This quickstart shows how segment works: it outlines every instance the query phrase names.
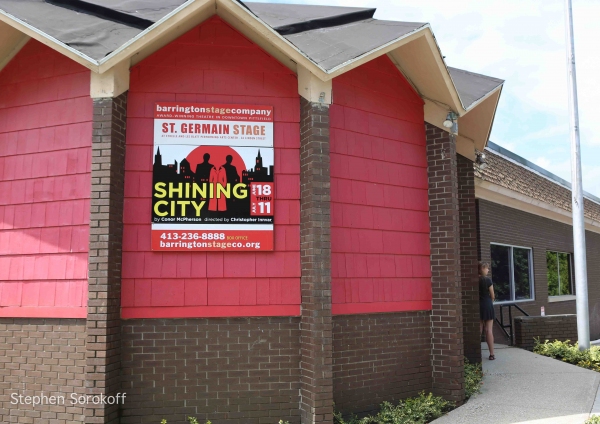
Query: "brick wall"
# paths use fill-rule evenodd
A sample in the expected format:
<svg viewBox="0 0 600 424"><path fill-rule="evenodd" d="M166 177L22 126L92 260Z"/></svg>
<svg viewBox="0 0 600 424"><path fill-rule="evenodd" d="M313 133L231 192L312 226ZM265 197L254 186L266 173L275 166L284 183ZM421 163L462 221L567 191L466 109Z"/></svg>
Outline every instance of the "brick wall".
<svg viewBox="0 0 600 424"><path fill-rule="evenodd" d="M301 98L301 144L300 154L301 166L301 248L300 252L302 273L301 283L302 303L300 329L301 363L301 376L300 407L303 424L330 423L333 418L332 347L332 312L331 289L330 189L329 154L329 106L313 103Z"/></svg>
<svg viewBox="0 0 600 424"><path fill-rule="evenodd" d="M275 423L282 419L294 424L300 423L299 399L300 379L299 360L299 317L266 317L261 318L197 319L160 319L123 321L122 366L123 391L128 395L122 411L121 423L159 423L163 417L171 424L183 424L187 415L196 416L202 423L209 419L216 424L232 424Z"/></svg>
<svg viewBox="0 0 600 424"><path fill-rule="evenodd" d="M212 17L153 54L132 68L127 113L127 140L123 248L122 313L125 318L288 315L300 315L300 147L298 82L296 75L218 17ZM256 104L273 106L275 159L275 244L273 252L152 252L150 240L154 106L157 101L172 102L209 102L231 104Z"/></svg>
<svg viewBox="0 0 600 424"><path fill-rule="evenodd" d="M331 112L331 162L332 292L333 314L344 314L385 312L414 310L429 310L431 306L431 278L429 235L427 162L425 144L423 102L387 56L382 56L334 79Z"/></svg>
<svg viewBox="0 0 600 424"><path fill-rule="evenodd" d="M431 317L432 339L432 384L433 392L450 400L460 402L464 400L464 364L462 308L460 269L460 238L457 161L456 147L454 138L444 131L426 122L429 193L429 216L430 220L432 305Z"/></svg>
<svg viewBox="0 0 600 424"><path fill-rule="evenodd" d="M479 240L481 260L490 262L490 242L533 248L534 291L535 300L518 303L530 315L540 315L540 307L544 305L546 315L567 314L572 314L576 312L575 300L549 302L546 257L546 251L573 252L572 239L573 235L571 226L498 204L483 200L477 200L479 221ZM592 340L600 338L600 264L597 260L600 255L600 234L587 231L586 235L590 324L590 332ZM495 333L499 340L506 340L496 324ZM496 315L498 318L499 310L496 304ZM515 316L519 316L518 311L513 310ZM509 317L505 311L505 321Z"/></svg>
<svg viewBox="0 0 600 424"><path fill-rule="evenodd" d="M76 422L84 422L84 406L71 404L71 394L85 395L86 341L86 328L84 319L35 319L0 318L0 422L5 423L65 424ZM47 396L65 396L64 404L39 406L27 405L13 405L11 395L15 393L25 396L41 396L42 392Z"/></svg>
<svg viewBox="0 0 600 424"><path fill-rule="evenodd" d="M87 390L90 395L103 394L114 397L120 390L120 328L122 242L123 226L123 191L125 152L125 132L127 92L115 98L95 99L92 146L91 201L88 301L87 332ZM118 423L118 404L110 405L98 405L90 404L86 414L86 421L92 423Z"/></svg>
<svg viewBox="0 0 600 424"><path fill-rule="evenodd" d="M466 358L471 362L481 362L480 323L478 272L478 256L477 217L475 193L474 166L472 161L460 155L457 155L458 193L460 228L460 271L462 287L462 309L464 353Z"/></svg>
<svg viewBox="0 0 600 424"><path fill-rule="evenodd" d="M90 172L92 122L92 102L89 96L91 71L35 40L30 40L0 73L0 316L21 317L85 318L86 314L87 296L87 260L89 244Z"/></svg>
<svg viewBox="0 0 600 424"><path fill-rule="evenodd" d="M416 395L423 390L430 391L432 383L430 316L428 311L380 314L340 315L334 317L333 334L333 378L335 408L345 414L375 411L383 401L394 401Z"/></svg>
<svg viewBox="0 0 600 424"><path fill-rule="evenodd" d="M577 317L574 313L570 315L538 316L522 316L514 318L515 330L515 346L532 351L535 344L534 338L538 338L542 343L546 340L555 341L555 340L564 341L569 340L574 342L578 340L577 331Z"/></svg>

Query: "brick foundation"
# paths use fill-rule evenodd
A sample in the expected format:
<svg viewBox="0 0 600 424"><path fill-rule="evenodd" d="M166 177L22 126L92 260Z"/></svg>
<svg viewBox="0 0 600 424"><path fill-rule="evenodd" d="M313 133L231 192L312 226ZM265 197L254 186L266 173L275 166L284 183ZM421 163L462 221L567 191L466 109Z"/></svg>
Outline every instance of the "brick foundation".
<svg viewBox="0 0 600 424"><path fill-rule="evenodd" d="M515 346L532 351L535 344L535 339L538 338L542 343L546 340L553 341L557 340L562 341L569 340L573 342L577 341L578 337L577 332L577 316L573 314L572 315L536 316L522 316L514 318L515 332Z"/></svg>
<svg viewBox="0 0 600 424"><path fill-rule="evenodd" d="M84 319L60 319L0 318L0 423L48 423L65 424L75 422L85 422L83 405L71 405L71 394L85 395L86 341L86 328ZM12 394L27 396L42 396L42 391L45 396L64 396L63 404L37 406L21 404L13 405Z"/></svg>
<svg viewBox="0 0 600 424"><path fill-rule="evenodd" d="M329 106L310 102L301 97L301 120L300 124L301 142L300 152L301 178L301 221L300 225L301 245L301 262L302 274L301 281L302 307L300 328L301 346L301 376L300 407L303 424L314 423L330 423L333 419L332 354L331 271L330 212L329 135Z"/></svg>
<svg viewBox="0 0 600 424"><path fill-rule="evenodd" d="M123 185L124 177L126 108L127 92L116 98L95 99L94 104L92 148L92 170L90 234L88 296L86 380L87 393L92 395L97 394L114 395L120 391L120 298L123 219ZM119 405L89 405L86 412L86 423L117 423L119 419Z"/></svg>
<svg viewBox="0 0 600 424"><path fill-rule="evenodd" d="M474 166L472 161L458 154L457 157L458 193L460 230L460 271L462 287L462 308L464 355L471 363L481 362L480 323L479 304L478 269L478 256L477 217L475 193Z"/></svg>
<svg viewBox="0 0 600 424"><path fill-rule="evenodd" d="M190 319L152 319L123 321L122 334L122 358L123 390L128 395L122 410L121 423L159 423L164 418L171 424L184 424L186 416L195 416L202 424L207 420L220 424L242 424L277 423L280 419L295 424L300 422L299 400L300 378L299 317L273 317L269 318Z"/></svg>
<svg viewBox="0 0 600 424"><path fill-rule="evenodd" d="M431 318L432 340L432 384L433 392L450 400L460 402L464 401L464 368L462 307L460 271L460 242L457 158L455 141L448 133L430 124L426 124L427 152L429 191L429 204L432 281L432 307Z"/></svg>
<svg viewBox="0 0 600 424"><path fill-rule="evenodd" d="M400 399L417 395L421 390L431 391L431 360L430 313L426 311L382 314L335 316L333 320L333 376L334 398L336 409L344 414L372 412L384 401L394 402Z"/></svg>

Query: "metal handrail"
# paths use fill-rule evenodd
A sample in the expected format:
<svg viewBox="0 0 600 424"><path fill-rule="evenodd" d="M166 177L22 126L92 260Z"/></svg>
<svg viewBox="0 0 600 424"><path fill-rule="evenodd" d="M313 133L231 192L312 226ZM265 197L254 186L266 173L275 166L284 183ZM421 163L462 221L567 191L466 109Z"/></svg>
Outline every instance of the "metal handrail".
<svg viewBox="0 0 600 424"><path fill-rule="evenodd" d="M505 334L509 340L509 343L512 347L513 343L513 337L514 333L513 330L512 307L514 307L526 316L530 315L515 303L509 303L507 304L503 304L499 305L500 311L500 321L497 317L495 320L500 326L502 330ZM508 324L504 324L504 317L503 308L508 306L508 313L509 317ZM510 328L510 333L506 332L506 328Z"/></svg>

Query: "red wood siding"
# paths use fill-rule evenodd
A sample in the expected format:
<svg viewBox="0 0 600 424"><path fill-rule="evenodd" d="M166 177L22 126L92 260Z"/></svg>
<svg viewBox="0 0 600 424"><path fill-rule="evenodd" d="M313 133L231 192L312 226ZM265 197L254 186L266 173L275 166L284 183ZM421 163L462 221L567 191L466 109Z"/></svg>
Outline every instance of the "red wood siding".
<svg viewBox="0 0 600 424"><path fill-rule="evenodd" d="M92 101L89 96L90 84L90 71L32 39L0 73L0 317L85 317L87 301L87 263L89 240L91 140Z"/></svg>
<svg viewBox="0 0 600 424"><path fill-rule="evenodd" d="M123 318L299 315L300 311L299 154L299 101L296 75L290 71L216 16L203 23L132 68L128 105L123 254L122 313ZM212 252L206 253L152 252L150 240L153 140L153 108L156 101L212 102L269 105L274 106L275 180L275 252Z"/></svg>
<svg viewBox="0 0 600 424"><path fill-rule="evenodd" d="M431 284L427 179L423 102L387 57L383 56L333 80L333 103L330 113L331 139L331 176L332 310L334 314L368 313L431 309Z"/></svg>

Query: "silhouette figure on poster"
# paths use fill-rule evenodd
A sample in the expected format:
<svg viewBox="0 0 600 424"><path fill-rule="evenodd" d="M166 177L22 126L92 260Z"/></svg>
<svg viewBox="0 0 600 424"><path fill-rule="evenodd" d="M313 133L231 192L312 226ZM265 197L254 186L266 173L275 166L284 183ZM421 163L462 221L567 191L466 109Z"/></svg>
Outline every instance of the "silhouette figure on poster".
<svg viewBox="0 0 600 424"><path fill-rule="evenodd" d="M233 165L231 164L233 160L233 156L231 155L227 155L226 158L226 163L221 167L225 168L226 172L227 180L230 184L236 184L240 182L239 173L238 175L237 168Z"/></svg>
<svg viewBox="0 0 600 424"><path fill-rule="evenodd" d="M239 183L240 179L236 166L232 165L233 157L232 155L226 155L226 163L221 167L225 169L227 182L233 186ZM228 212L228 216L235 216L235 212L237 212L237 203L239 203L235 197L236 196L232 196L226 200L227 208Z"/></svg>
<svg viewBox="0 0 600 424"><path fill-rule="evenodd" d="M215 194L217 191L217 186L221 185L221 186L225 187L227 183L227 177L226 170L222 167L217 168L213 167L210 172L209 182L214 185ZM220 197L211 197L209 200L209 205L208 210L211 211L225 212L227 209L226 197L221 195Z"/></svg>
<svg viewBox="0 0 600 424"><path fill-rule="evenodd" d="M211 172L215 167L209 162L210 154L206 153L203 156L203 163L197 164L195 174L195 179L197 183L205 182L209 182Z"/></svg>

